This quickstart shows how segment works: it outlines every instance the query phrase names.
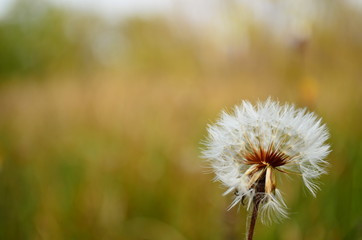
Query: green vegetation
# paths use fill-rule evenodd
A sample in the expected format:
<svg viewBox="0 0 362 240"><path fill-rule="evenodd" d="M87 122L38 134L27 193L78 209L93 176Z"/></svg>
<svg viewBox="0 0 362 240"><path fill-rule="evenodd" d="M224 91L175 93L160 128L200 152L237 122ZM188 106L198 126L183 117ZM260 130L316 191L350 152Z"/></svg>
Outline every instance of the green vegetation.
<svg viewBox="0 0 362 240"><path fill-rule="evenodd" d="M206 134L206 125L215 119L221 108L230 107L244 99L253 101L271 96L282 101L296 102L297 106L307 106L323 118L331 132L332 153L328 158L331 164L329 174L322 178L321 190L315 199L307 193L300 182L285 180L282 189L289 207L290 219L270 226L257 225L255 239L362 239L362 107L362 44L360 27L362 23L361 13L334 2L313 26L311 35L305 38L278 40L261 24L253 21L248 25L249 42L247 50L231 45L230 41L218 42L205 30L204 34L196 33L180 20L172 23L163 18L134 18L110 25L93 16L30 4L30 1L21 1L0 24L0 239L123 239L128 240L241 239L245 231L245 212L243 208L226 211L232 197L222 197L223 188L212 182L213 176L200 156L200 142Z"/></svg>

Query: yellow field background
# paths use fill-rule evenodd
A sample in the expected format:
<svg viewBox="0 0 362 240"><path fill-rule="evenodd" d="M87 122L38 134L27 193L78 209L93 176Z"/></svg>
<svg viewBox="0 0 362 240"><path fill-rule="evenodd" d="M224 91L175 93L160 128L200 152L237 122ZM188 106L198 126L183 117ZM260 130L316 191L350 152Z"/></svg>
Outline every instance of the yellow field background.
<svg viewBox="0 0 362 240"><path fill-rule="evenodd" d="M85 239L158 240L224 240L243 239L246 213L242 206L226 211L232 200L231 196L222 197L224 189L221 184L213 182L213 175L206 162L200 158L202 143L206 135L206 125L216 120L222 108L228 110L245 99L254 102L271 97L282 102L294 103L299 107L305 107L321 116L330 130L332 151L328 158L330 163L329 174L322 177L321 190L315 199L308 193L297 176L278 183L289 207L290 217L281 223L264 226L258 222L254 239L313 240L362 239L362 30L362 11L338 2L326 3L319 19L309 23L310 34L303 36L285 34L283 38L275 37L268 27L249 16L246 20L234 19L238 12L245 13L242 8L234 9L225 24L234 25L233 36L222 40L220 32L191 28L187 22L158 16L128 18L111 27L95 16L49 7L37 12L31 1L19 1L7 16L0 21L0 239ZM239 30L247 33L248 45L240 47Z"/></svg>

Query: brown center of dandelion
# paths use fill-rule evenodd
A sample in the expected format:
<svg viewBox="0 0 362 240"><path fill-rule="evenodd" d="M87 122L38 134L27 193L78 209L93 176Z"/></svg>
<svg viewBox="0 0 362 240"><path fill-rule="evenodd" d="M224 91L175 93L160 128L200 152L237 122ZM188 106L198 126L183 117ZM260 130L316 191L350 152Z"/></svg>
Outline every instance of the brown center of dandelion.
<svg viewBox="0 0 362 240"><path fill-rule="evenodd" d="M255 149L245 156L245 160L247 165L257 165L261 168L268 166L270 166L273 168L275 168L283 165L286 164L289 158L287 155L282 152L276 150L271 147L270 147L266 150L265 150L261 147L258 148L260 149Z"/></svg>
<svg viewBox="0 0 362 240"><path fill-rule="evenodd" d="M282 152L275 150L271 145L266 151L261 147L252 151L244 157L246 165L252 165L245 173L249 178L249 189L253 188L257 192L255 201L260 201L261 197L260 193L261 194L274 192L275 188L275 178L274 174L272 170L278 167L286 164L290 158Z"/></svg>

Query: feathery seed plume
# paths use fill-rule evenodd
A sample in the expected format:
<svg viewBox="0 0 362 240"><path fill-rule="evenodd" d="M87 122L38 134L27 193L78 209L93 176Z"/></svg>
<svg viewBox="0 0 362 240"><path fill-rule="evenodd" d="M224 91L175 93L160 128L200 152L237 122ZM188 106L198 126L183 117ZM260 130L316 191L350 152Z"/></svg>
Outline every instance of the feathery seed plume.
<svg viewBox="0 0 362 240"><path fill-rule="evenodd" d="M325 168L327 163L324 159L330 151L329 145L325 143L329 136L327 128L315 114L309 112L305 109L298 109L288 104L282 105L270 99L264 102L258 102L256 106L252 106L250 102L244 100L240 106L235 106L233 113L222 112L221 116L215 124L208 126L208 138L205 143L206 147L203 153L203 157L209 160L216 175L216 179L224 184L227 188L226 194L234 192L235 198L230 208L240 202L245 203L248 210L254 205L254 211L260 211L263 222L274 221L287 216L286 205L279 190L276 180L276 174L293 174L301 176L306 187L314 196L318 188L316 181L322 174L326 173Z"/></svg>

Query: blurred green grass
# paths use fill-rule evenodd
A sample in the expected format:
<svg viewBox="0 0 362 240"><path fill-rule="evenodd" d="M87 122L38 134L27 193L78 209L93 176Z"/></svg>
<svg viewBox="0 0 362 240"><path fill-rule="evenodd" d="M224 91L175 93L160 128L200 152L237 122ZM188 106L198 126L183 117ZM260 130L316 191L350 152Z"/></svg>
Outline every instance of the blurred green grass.
<svg viewBox="0 0 362 240"><path fill-rule="evenodd" d="M77 17L74 24L78 29L74 42L63 36L63 24L53 25L55 15L58 23L68 20L71 14L45 11L39 21L33 22L43 34L31 33L34 27L11 19L3 20L0 25L0 35L8 37L0 39L1 62L12 65L1 65L0 114L0 239L123 239L127 240L152 239L241 239L245 231L245 209L226 211L232 199L221 196L224 189L217 183L212 182L213 176L206 164L199 156L206 125L216 119L221 109L230 108L244 99L255 101L270 96L281 101L295 102L300 107L307 106L323 118L331 132L332 153L328 158L331 164L328 174L321 179L322 189L315 199L307 193L298 179L287 180L280 184L289 208L290 218L281 223L269 226L257 225L255 239L362 239L362 134L361 130L362 50L360 30L356 26L362 19L350 9L339 8L329 29L323 21L315 27L311 38L290 47L272 40L264 28L256 23L252 26L250 51L234 58L219 52L206 36L192 35L191 31L181 35L161 19L131 19L116 27L116 33L121 35L127 46L111 65L105 66L89 56L92 46L84 44L90 39L88 33L103 24L86 16ZM32 63L37 62L36 67L24 63L19 51ZM49 45L38 45L38 39L46 38ZM16 33L18 29L24 29L20 36ZM36 40L27 42L27 35Z"/></svg>

